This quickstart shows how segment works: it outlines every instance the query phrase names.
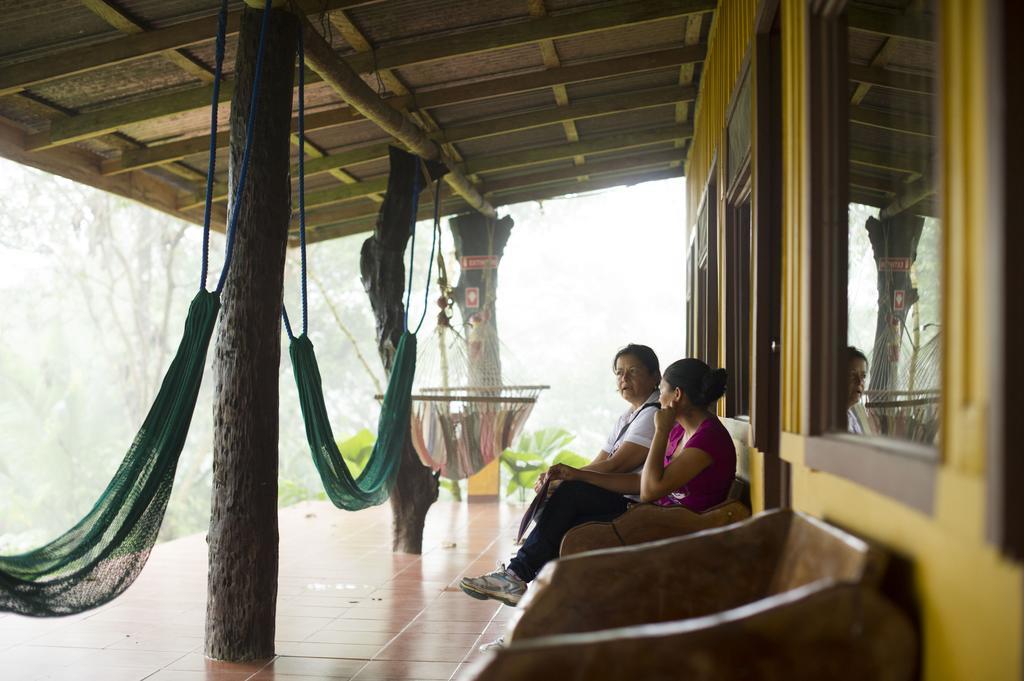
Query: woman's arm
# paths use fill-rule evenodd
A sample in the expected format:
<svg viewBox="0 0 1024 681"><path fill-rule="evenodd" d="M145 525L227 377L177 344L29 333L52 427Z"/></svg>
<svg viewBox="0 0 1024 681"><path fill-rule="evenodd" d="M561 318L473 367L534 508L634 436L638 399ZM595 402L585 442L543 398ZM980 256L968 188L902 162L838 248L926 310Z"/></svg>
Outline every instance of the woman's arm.
<svg viewBox="0 0 1024 681"><path fill-rule="evenodd" d="M551 480L578 480L589 483L607 490L622 494L636 494L640 492L640 476L636 474L608 473L603 473L582 469L576 469L564 464L556 464L549 469L548 475Z"/></svg>
<svg viewBox="0 0 1024 681"><path fill-rule="evenodd" d="M640 497L642 502L653 502L685 485L712 462L710 455L705 451L695 448L686 448L673 459L668 467L664 467L663 462L667 452L669 432L674 424L674 410L662 408L655 415L656 430L650 450L641 475Z"/></svg>
<svg viewBox="0 0 1024 681"><path fill-rule="evenodd" d="M589 464L581 468L581 470L603 473L629 473L642 466L645 460L649 448L637 443L625 442L611 455L602 459L597 458Z"/></svg>
<svg viewBox="0 0 1024 681"><path fill-rule="evenodd" d="M653 502L673 492L697 476L699 472L711 465L711 455L693 446L689 446L674 458L667 469L662 467L662 460L652 456L648 456L640 478L640 502ZM655 451L652 445L651 452Z"/></svg>

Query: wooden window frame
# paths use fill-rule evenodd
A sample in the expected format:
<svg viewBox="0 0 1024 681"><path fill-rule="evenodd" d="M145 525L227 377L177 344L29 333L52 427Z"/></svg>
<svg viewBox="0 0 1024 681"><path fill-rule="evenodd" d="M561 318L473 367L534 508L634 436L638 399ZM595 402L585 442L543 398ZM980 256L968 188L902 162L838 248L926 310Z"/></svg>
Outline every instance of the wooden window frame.
<svg viewBox="0 0 1024 681"><path fill-rule="evenodd" d="M847 345L848 179L848 39L846 15L847 0L809 0L806 56L808 84L807 113L808 128L807 179L805 183L809 232L807 295L809 306L806 361L805 444L806 466L846 478L931 516L934 510L935 484L940 458L936 447L887 438L845 434L846 417L843 390L847 382L845 351Z"/></svg>
<svg viewBox="0 0 1024 681"><path fill-rule="evenodd" d="M704 261L700 260L699 245L699 233L696 252L698 259L695 269L697 297L696 301L697 329L694 355L713 366L717 366L718 348L718 198L717 190L718 182L717 174L718 164L717 159L712 162L698 212L698 231L699 227L700 214L706 212L706 228L707 250Z"/></svg>
<svg viewBox="0 0 1024 681"><path fill-rule="evenodd" d="M743 443L750 445L751 377L751 341L752 261L754 253L751 241L753 226L752 168L754 124L753 120L747 122L750 127L750 143L741 151L734 178L725 178L724 210L721 223L724 240L725 331L724 366L729 374L725 399L725 415L736 422L733 426ZM750 88L752 118L756 83L746 81L753 76L751 65L751 53L749 49L744 57L726 112L725 159L724 167L730 167L734 161L730 156L737 150L729 149L729 132L744 84ZM742 228L740 214L743 204L749 204L745 244L740 242L738 231ZM742 401L738 397L741 393L743 374L737 367L746 367L746 386ZM741 325L741 305L745 305L746 323ZM745 270L737 265L742 259Z"/></svg>
<svg viewBox="0 0 1024 681"><path fill-rule="evenodd" d="M753 64L754 90L754 112L752 150L753 163L752 230L752 267L753 305L751 317L751 372L752 390L750 409L752 445L763 455L764 477L764 502L766 508L791 506L790 464L781 458L779 444L781 429L781 318L782 296L782 176L782 59L780 1L776 0L761 0L756 20Z"/></svg>
<svg viewBox="0 0 1024 681"><path fill-rule="evenodd" d="M988 352L992 392L986 465L986 538L1010 559L1024 560L1024 496L1020 492L1024 479L1024 459L1018 449L1024 438L1024 419L1016 418L1011 410L1017 387L1007 377L1024 375L1024 354L1018 349L1024 345L1024 313L1017 297L1007 292L1024 290L1024 272L1019 265L1024 257L1024 233L1010 220L1020 209L1014 193L1024 180L1024 160L1019 153L1005 153L1007 149L1020 150L1024 137L1020 125L1006 123L1019 120L1024 111L1024 93L1019 86L1015 70L1024 58L1024 44L1019 39L1018 29L1024 24L1024 6L1017 2L1004 0L989 3L986 29L988 53L988 91L992 96L988 103L988 152L990 185L988 203L992 211L987 234L989 252L986 287L991 297L992 310Z"/></svg>
<svg viewBox="0 0 1024 681"><path fill-rule="evenodd" d="M696 267L697 269L696 258L696 233L694 233L690 241L686 266L687 279L686 290L686 327L687 331L686 350L688 356L694 355L696 346L696 333L695 304L697 292Z"/></svg>

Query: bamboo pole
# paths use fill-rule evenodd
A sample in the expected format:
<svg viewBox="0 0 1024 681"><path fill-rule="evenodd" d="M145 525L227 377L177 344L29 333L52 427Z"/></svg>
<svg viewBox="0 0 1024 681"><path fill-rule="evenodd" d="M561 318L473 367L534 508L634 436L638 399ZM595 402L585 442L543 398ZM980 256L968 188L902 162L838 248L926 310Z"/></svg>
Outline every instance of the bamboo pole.
<svg viewBox="0 0 1024 681"><path fill-rule="evenodd" d="M337 55L305 17L300 16L305 48L305 63L339 94L349 105L405 146L409 151L426 160L441 160L450 169L444 180L471 206L487 217L496 218L496 212L475 186L444 153L441 147L403 113L391 107L376 94L341 57Z"/></svg>

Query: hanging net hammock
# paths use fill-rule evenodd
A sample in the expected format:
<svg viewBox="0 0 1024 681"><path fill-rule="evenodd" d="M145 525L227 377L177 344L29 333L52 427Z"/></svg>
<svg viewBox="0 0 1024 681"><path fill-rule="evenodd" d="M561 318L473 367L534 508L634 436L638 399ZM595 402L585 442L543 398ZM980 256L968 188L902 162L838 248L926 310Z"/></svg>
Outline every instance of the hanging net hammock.
<svg viewBox="0 0 1024 681"><path fill-rule="evenodd" d="M248 168L270 4L268 0L264 8L244 150L228 221L225 260L214 292L206 289L212 189L215 165L218 90L222 68L226 30L227 2L221 5L215 57L216 62L211 111L211 136L200 290L192 301L184 326L183 337L149 411L113 477L92 508L74 527L42 547L17 555L0 556L0 610L35 616L60 616L78 613L105 604L125 591L140 574L157 539L173 486L177 463L184 446L201 385L209 345L220 307L220 297L231 262L242 188Z"/></svg>
<svg viewBox="0 0 1024 681"><path fill-rule="evenodd" d="M874 345L873 357L878 357L899 342L901 360L895 365L878 362L878 370L893 366L896 374L884 383L890 383L890 388L879 390L867 390L865 407L877 434L936 445L940 423L940 381L941 359L940 334L936 326L922 330L931 337L919 344L909 331L901 327L893 327L891 332L880 334Z"/></svg>
<svg viewBox="0 0 1024 681"><path fill-rule="evenodd" d="M438 264L441 293L438 303L440 310L433 339L424 340L418 361L420 367L412 396L411 434L412 444L422 462L448 479L457 480L469 477L500 456L520 433L545 385L521 385L502 381L509 373L507 366L502 370L501 347L493 326L487 323L491 305L484 305L483 311L472 316L465 325L465 335L458 333L453 325L453 302L443 258L439 252Z"/></svg>

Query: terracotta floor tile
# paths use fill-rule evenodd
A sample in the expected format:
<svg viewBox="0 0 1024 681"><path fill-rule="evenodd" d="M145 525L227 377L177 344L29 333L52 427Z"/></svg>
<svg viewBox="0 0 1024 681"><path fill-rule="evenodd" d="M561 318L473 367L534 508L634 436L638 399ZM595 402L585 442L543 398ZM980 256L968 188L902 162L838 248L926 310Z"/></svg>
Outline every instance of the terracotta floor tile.
<svg viewBox="0 0 1024 681"><path fill-rule="evenodd" d="M353 678L357 681L378 681L388 679L409 679L442 680L449 680L458 667L458 663L441 662L375 661L371 661Z"/></svg>
<svg viewBox="0 0 1024 681"><path fill-rule="evenodd" d="M320 643L314 642L281 642L276 645L277 655L286 656L334 658L370 660L383 646L379 644Z"/></svg>
<svg viewBox="0 0 1024 681"><path fill-rule="evenodd" d="M224 672L239 673L246 672L252 674L271 663L271 659L237 663L208 659L200 652L194 652L183 655L166 667L172 670L207 672Z"/></svg>
<svg viewBox="0 0 1024 681"><path fill-rule="evenodd" d="M275 659L255 675L253 679L273 679L277 674L324 679L350 679L361 669L365 666L366 662L358 660L281 656Z"/></svg>
<svg viewBox="0 0 1024 681"><path fill-rule="evenodd" d="M145 678L145 681L245 681L251 677L252 673L248 672L203 671L179 670L165 669Z"/></svg>
<svg viewBox="0 0 1024 681"><path fill-rule="evenodd" d="M277 658L238 665L208 660L203 656L207 547L202 533L157 546L138 581L113 603L80 615L50 620L0 614L0 679L63 678L99 678L126 681L146 675L147 681L247 680L358 679L444 680L463 667L462 661L480 656L474 651L481 640L492 640L503 631L511 610L492 602L473 601L457 590L458 579L474 570L487 572L511 553L511 535L524 509L500 504L435 504L428 515L423 555L391 554L391 512L387 505L354 513L340 512L324 502L307 502L280 511L281 557L278 588Z"/></svg>
<svg viewBox="0 0 1024 681"><path fill-rule="evenodd" d="M386 647L376 655L375 660L390 660L434 662L462 662L472 650L469 646L449 646L425 645L414 642L401 643L397 642Z"/></svg>
<svg viewBox="0 0 1024 681"><path fill-rule="evenodd" d="M324 629L315 633L306 639L306 642L319 643L339 643L383 646L392 640L397 634L390 632L368 632Z"/></svg>

